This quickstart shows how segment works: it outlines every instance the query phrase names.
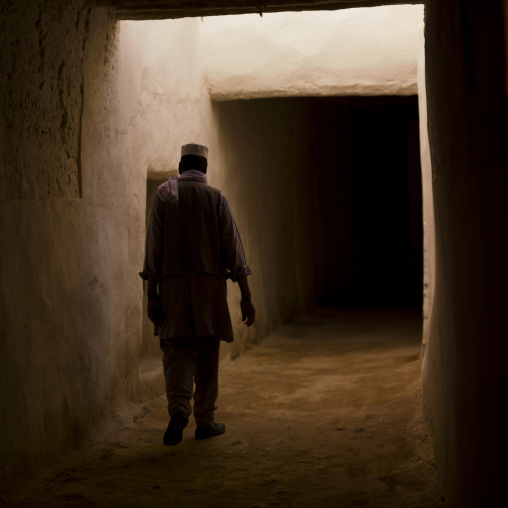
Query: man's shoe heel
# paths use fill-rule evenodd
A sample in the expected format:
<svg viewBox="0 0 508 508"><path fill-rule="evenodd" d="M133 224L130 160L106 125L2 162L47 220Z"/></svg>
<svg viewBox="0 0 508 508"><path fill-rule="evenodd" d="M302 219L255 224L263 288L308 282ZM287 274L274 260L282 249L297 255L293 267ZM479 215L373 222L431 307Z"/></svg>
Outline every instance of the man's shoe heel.
<svg viewBox="0 0 508 508"><path fill-rule="evenodd" d="M196 428L195 433L195 439L206 439L220 435L224 434L226 430L225 424L221 423L217 423L215 421L213 425L207 425L201 426Z"/></svg>

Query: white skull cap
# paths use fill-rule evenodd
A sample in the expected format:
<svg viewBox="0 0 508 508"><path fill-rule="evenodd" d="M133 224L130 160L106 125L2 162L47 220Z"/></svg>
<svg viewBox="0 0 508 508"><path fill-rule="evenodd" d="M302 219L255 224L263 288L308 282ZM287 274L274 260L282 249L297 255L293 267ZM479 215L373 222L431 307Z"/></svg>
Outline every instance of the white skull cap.
<svg viewBox="0 0 508 508"><path fill-rule="evenodd" d="M197 155L202 157L207 158L208 154L208 148L205 146L193 143L183 145L181 149L181 156L188 155Z"/></svg>

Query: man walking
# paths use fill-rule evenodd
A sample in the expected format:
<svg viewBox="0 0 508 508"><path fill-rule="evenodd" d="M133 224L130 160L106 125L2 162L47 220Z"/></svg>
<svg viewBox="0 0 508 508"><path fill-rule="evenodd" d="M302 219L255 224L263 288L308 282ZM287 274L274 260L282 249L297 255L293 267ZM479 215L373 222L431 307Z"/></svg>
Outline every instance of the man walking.
<svg viewBox="0 0 508 508"><path fill-rule="evenodd" d="M163 441L165 445L175 445L180 442L192 410L190 399L194 397L195 439L205 439L225 433L225 424L215 422L214 417L218 392L218 365L220 340L233 341L233 331L226 298L226 281L229 277L240 286L242 319L249 327L255 322L255 309L252 302L246 277L252 273L247 265L239 234L227 200L219 190L207 185L207 166L208 148L197 144L187 144L182 147L179 169L180 176L171 178L159 187L155 199L148 229L144 268L141 277L148 281L148 315L160 339L170 419Z"/></svg>

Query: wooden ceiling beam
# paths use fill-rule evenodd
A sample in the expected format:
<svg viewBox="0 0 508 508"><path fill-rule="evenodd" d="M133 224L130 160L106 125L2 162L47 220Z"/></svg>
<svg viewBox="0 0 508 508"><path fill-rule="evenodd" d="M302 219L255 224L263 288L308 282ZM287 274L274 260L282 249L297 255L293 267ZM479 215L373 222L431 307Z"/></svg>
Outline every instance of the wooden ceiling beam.
<svg viewBox="0 0 508 508"><path fill-rule="evenodd" d="M261 0L221 0L215 1L205 0L97 0L97 5L107 8L113 12L117 19L132 20L167 19L187 17L197 17L238 14L280 12L284 11L299 11L332 10L360 7L371 7L384 5L417 4L424 3L424 0L295 0L275 0L268 2Z"/></svg>

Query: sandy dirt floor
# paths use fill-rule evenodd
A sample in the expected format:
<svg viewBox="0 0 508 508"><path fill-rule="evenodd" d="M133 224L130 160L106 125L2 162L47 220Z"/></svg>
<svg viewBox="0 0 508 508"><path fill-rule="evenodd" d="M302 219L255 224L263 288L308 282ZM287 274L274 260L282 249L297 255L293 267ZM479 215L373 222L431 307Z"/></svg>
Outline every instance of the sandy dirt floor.
<svg viewBox="0 0 508 508"><path fill-rule="evenodd" d="M303 316L280 329L240 358L221 362L218 420L227 423L226 435L203 441L195 441L192 421L185 431L183 440L177 447L164 447L161 440L167 424L166 399L162 396L132 408L136 413L63 469L40 480L30 487L5 499L5 506L110 507L336 507L429 508L445 506L439 492L429 430L423 418L421 408L420 357L421 329L419 315L403 312L371 312L321 310L310 316Z"/></svg>

